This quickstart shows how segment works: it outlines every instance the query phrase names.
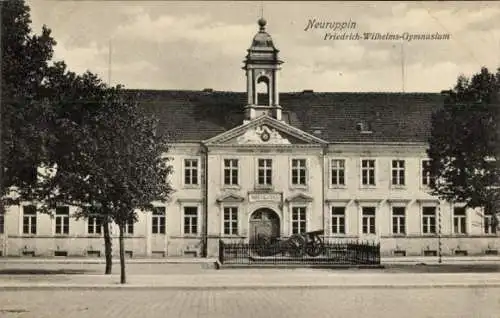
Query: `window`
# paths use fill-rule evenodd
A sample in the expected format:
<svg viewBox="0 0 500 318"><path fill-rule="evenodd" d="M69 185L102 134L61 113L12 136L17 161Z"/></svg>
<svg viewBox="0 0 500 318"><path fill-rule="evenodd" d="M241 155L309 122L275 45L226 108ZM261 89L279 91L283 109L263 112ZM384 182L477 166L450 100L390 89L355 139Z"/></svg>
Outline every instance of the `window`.
<svg viewBox="0 0 500 318"><path fill-rule="evenodd" d="M57 207L56 209L55 222L55 233L58 234L69 234L69 207L65 206L63 207Z"/></svg>
<svg viewBox="0 0 500 318"><path fill-rule="evenodd" d="M4 212L2 211L0 211L0 234L3 234L5 230L4 231L5 223L5 219Z"/></svg>
<svg viewBox="0 0 500 318"><path fill-rule="evenodd" d="M331 208L332 226L332 233L335 234L344 234L346 233L345 228L345 207L333 207Z"/></svg>
<svg viewBox="0 0 500 318"><path fill-rule="evenodd" d="M28 206L24 206L23 209L23 233L26 234L36 234L37 230L37 222L36 211L36 207L32 205Z"/></svg>
<svg viewBox="0 0 500 318"><path fill-rule="evenodd" d="M374 234L376 233L375 222L375 216L376 208L374 207L363 207L362 210L362 230L363 234Z"/></svg>
<svg viewBox="0 0 500 318"><path fill-rule="evenodd" d="M292 185L306 185L306 174L307 170L306 165L306 160L304 159L292 159Z"/></svg>
<svg viewBox="0 0 500 318"><path fill-rule="evenodd" d="M293 207L292 210L292 234L294 234L306 232L306 208L304 207Z"/></svg>
<svg viewBox="0 0 500 318"><path fill-rule="evenodd" d="M436 207L423 207L422 216L422 226L423 226L422 230L423 234L436 234Z"/></svg>
<svg viewBox="0 0 500 318"><path fill-rule="evenodd" d="M184 207L184 234L189 235L194 235L198 234L198 208L196 207Z"/></svg>
<svg viewBox="0 0 500 318"><path fill-rule="evenodd" d="M455 207L453 210L453 232L456 234L465 234L467 233L466 226L466 211L465 207Z"/></svg>
<svg viewBox="0 0 500 318"><path fill-rule="evenodd" d="M392 185L397 185L401 186L405 185L405 161L403 160L393 160L392 163Z"/></svg>
<svg viewBox="0 0 500 318"><path fill-rule="evenodd" d="M165 207L156 207L153 209L152 216L152 234L165 234L166 232L166 218Z"/></svg>
<svg viewBox="0 0 500 318"><path fill-rule="evenodd" d="M430 186L434 184L434 178L432 178L431 173L431 167L430 165L431 161L429 160L423 160L422 163L422 185L426 186Z"/></svg>
<svg viewBox="0 0 500 318"><path fill-rule="evenodd" d="M88 221L87 228L88 234L101 234L102 232L102 222L100 217L98 216L89 216Z"/></svg>
<svg viewBox="0 0 500 318"><path fill-rule="evenodd" d="M135 221L133 219L131 220L127 220L124 227L124 234L126 234L130 235L134 234L134 225Z"/></svg>
<svg viewBox="0 0 500 318"><path fill-rule="evenodd" d="M484 218L484 233L487 234L495 234L497 233L497 229L494 223L494 216L492 215L485 215Z"/></svg>
<svg viewBox="0 0 500 318"><path fill-rule="evenodd" d="M227 185L238 185L238 160L236 159L225 159L224 162L224 184Z"/></svg>
<svg viewBox="0 0 500 318"><path fill-rule="evenodd" d="M272 185L272 160L270 159L259 159L258 162L258 184L261 185Z"/></svg>
<svg viewBox="0 0 500 318"><path fill-rule="evenodd" d="M392 210L392 230L393 234L405 234L405 207L393 207Z"/></svg>
<svg viewBox="0 0 500 318"><path fill-rule="evenodd" d="M198 185L198 160L196 159L185 159L184 162L184 170L185 168L184 175L184 181L185 185Z"/></svg>
<svg viewBox="0 0 500 318"><path fill-rule="evenodd" d="M375 160L362 160L362 185L375 185Z"/></svg>
<svg viewBox="0 0 500 318"><path fill-rule="evenodd" d="M224 234L227 235L237 235L238 233L238 208L236 207L225 207L224 210Z"/></svg>
<svg viewBox="0 0 500 318"><path fill-rule="evenodd" d="M338 159L335 159L331 160L331 185L345 185L345 160Z"/></svg>

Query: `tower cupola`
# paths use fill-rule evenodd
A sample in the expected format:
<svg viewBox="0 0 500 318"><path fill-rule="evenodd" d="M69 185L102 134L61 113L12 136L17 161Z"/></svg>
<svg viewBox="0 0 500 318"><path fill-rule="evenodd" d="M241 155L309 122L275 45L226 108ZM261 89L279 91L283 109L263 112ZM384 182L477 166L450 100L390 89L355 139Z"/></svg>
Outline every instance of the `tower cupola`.
<svg viewBox="0 0 500 318"><path fill-rule="evenodd" d="M244 69L246 71L247 83L247 104L245 108L245 120L251 120L262 115L266 114L276 119L281 120L281 107L279 103L278 76L278 71L282 68L279 66L283 63L278 56L279 50L276 48L270 35L266 30L267 21L263 18L258 19L259 32L254 36L251 46L247 51ZM257 90L258 85L265 85L265 92L259 94Z"/></svg>

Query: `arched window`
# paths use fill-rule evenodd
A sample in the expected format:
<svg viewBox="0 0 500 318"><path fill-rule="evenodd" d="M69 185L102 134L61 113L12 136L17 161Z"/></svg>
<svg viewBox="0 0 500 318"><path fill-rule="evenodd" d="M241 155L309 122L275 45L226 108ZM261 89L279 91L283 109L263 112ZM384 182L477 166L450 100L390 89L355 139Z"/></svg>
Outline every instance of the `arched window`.
<svg viewBox="0 0 500 318"><path fill-rule="evenodd" d="M269 78L265 76L262 76L258 78L256 88L257 100L257 104L260 105L269 105Z"/></svg>

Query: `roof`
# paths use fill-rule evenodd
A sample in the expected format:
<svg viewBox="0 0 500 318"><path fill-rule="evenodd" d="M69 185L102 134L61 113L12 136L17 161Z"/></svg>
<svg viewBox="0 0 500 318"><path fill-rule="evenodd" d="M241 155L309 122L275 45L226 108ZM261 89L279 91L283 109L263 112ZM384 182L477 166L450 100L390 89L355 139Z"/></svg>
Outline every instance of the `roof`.
<svg viewBox="0 0 500 318"><path fill-rule="evenodd" d="M280 104L283 108L283 119L289 124L330 142L427 142L430 135L431 114L442 106L444 97L438 93L322 93L305 91L296 93L280 93ZM246 103L246 93L242 92L167 90L125 90L127 94L135 96L138 103L146 112L158 118L160 123L160 133L166 134L171 142L197 142L208 139L243 123L243 110ZM371 133L363 133L359 131L358 123L368 127Z"/></svg>

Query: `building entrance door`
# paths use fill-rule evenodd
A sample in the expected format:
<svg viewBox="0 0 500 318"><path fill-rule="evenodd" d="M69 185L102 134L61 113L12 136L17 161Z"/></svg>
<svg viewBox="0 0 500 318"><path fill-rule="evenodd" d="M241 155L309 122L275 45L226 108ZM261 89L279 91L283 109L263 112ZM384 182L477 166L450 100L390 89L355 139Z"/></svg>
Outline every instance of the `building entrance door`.
<svg viewBox="0 0 500 318"><path fill-rule="evenodd" d="M257 210L253 212L250 218L249 234L250 238L250 243L254 243L257 239L265 237L268 240L273 240L280 236L280 220L278 215L272 210L267 208L263 208Z"/></svg>

